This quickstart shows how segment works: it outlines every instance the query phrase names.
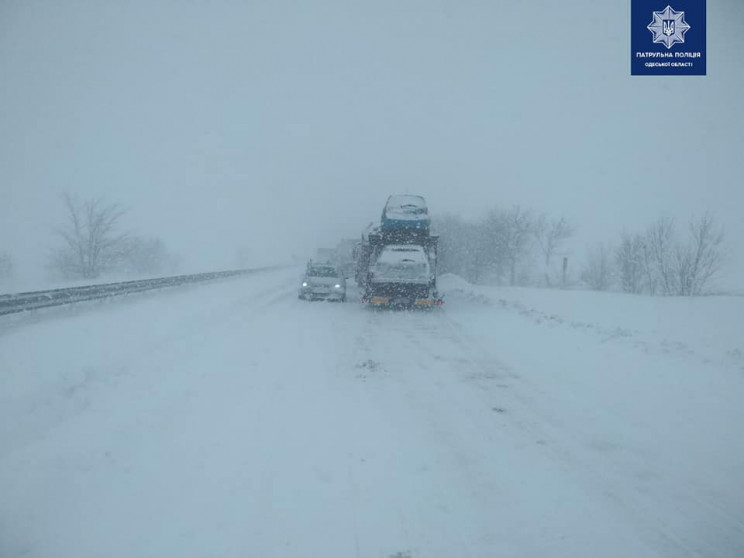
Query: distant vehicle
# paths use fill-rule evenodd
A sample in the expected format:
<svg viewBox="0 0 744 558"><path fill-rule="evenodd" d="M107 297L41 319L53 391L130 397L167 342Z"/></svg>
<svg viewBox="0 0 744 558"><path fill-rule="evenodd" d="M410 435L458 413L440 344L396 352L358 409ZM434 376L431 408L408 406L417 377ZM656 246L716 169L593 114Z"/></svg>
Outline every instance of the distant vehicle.
<svg viewBox="0 0 744 558"><path fill-rule="evenodd" d="M298 298L308 300L327 300L345 302L346 298L346 279L334 266L324 263L316 263L310 262L303 277L299 291Z"/></svg>
<svg viewBox="0 0 744 558"><path fill-rule="evenodd" d="M399 194L389 196L383 211L381 219L381 230L384 231L417 229L418 230L429 231L430 219L427 204L424 197L417 195Z"/></svg>
<svg viewBox="0 0 744 558"><path fill-rule="evenodd" d="M335 264L337 269L344 277L349 278L354 274L355 260L354 251L358 242L357 239L342 239L337 246L335 250Z"/></svg>
<svg viewBox="0 0 744 558"><path fill-rule="evenodd" d="M369 223L367 227L362 231L361 238L358 242L354 250L354 258L355 260L354 273L355 280L358 286L363 289L367 286L369 267L371 263L375 246L372 240L380 236L379 226L377 226L373 223Z"/></svg>
<svg viewBox="0 0 744 558"><path fill-rule="evenodd" d="M336 257L336 250L332 248L318 248L316 252L316 256L313 261L320 263L325 263L333 265Z"/></svg>

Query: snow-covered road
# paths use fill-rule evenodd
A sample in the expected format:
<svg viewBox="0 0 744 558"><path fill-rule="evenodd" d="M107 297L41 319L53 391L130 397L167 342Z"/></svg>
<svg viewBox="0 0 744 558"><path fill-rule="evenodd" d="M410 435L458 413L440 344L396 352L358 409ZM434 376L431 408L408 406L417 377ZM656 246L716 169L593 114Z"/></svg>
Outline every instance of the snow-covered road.
<svg viewBox="0 0 744 558"><path fill-rule="evenodd" d="M642 332L544 314L492 288L493 298L446 277L447 305L432 312L374 311L355 302L343 304L310 303L296 300L297 270L281 270L224 282L46 313L38 318L0 322L0 557L381 557L685 557L736 557L744 554L744 353L735 345L717 361L705 352Z"/></svg>

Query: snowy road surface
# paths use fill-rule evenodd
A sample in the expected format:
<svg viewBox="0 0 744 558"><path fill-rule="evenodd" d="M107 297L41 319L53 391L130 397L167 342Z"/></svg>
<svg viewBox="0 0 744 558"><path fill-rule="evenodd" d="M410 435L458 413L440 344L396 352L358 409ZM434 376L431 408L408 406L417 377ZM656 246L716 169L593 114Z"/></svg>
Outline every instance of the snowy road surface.
<svg viewBox="0 0 744 558"><path fill-rule="evenodd" d="M14 557L263 557L630 557L744 557L744 346L729 343L713 356L700 348L625 324L590 322L593 302L585 302L583 322L529 307L529 291L477 291L450 277L446 306L436 312L377 312L358 304L307 303L296 299L297 272L284 270L213 284L52 312L0 323L0 557ZM742 299L729 299L734 321L725 328L742 326ZM535 300L569 295L580 301L582 293L541 292Z"/></svg>

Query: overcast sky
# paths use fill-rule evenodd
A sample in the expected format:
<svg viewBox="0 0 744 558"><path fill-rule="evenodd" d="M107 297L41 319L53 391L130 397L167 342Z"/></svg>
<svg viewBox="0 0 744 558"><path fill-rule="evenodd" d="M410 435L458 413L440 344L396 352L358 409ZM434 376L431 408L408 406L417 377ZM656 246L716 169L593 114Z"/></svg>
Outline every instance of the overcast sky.
<svg viewBox="0 0 744 558"><path fill-rule="evenodd" d="M589 241L614 239L622 228L643 227L662 213L684 220L692 213L712 209L726 227L733 261L744 265L744 66L744 1L708 1L708 77L630 77L628 0L381 1L68 1L0 0L0 249L12 252L24 274L40 269L62 216L61 192L67 191L121 203L129 209L125 226L139 233L159 236L193 268L231 267L237 247L248 246L258 262L311 254L316 246L334 245L340 237L357 236L365 224L378 218L388 193L409 191L426 195L433 218L446 211L477 218L488 207L517 205L568 217L580 230L573 247L581 254Z"/></svg>

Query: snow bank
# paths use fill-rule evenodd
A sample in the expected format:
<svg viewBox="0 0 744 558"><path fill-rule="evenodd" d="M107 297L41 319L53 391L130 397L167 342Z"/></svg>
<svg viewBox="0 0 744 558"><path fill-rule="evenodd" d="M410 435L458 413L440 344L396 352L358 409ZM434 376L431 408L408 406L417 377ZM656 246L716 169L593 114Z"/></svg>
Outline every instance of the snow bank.
<svg viewBox="0 0 744 558"><path fill-rule="evenodd" d="M586 330L607 339L623 339L641 348L693 356L704 362L712 362L744 368L744 296L656 297L605 292L507 287L476 286L455 275L445 274L440 279L440 288L445 292L458 292L472 299L513 311L532 321Z"/></svg>

